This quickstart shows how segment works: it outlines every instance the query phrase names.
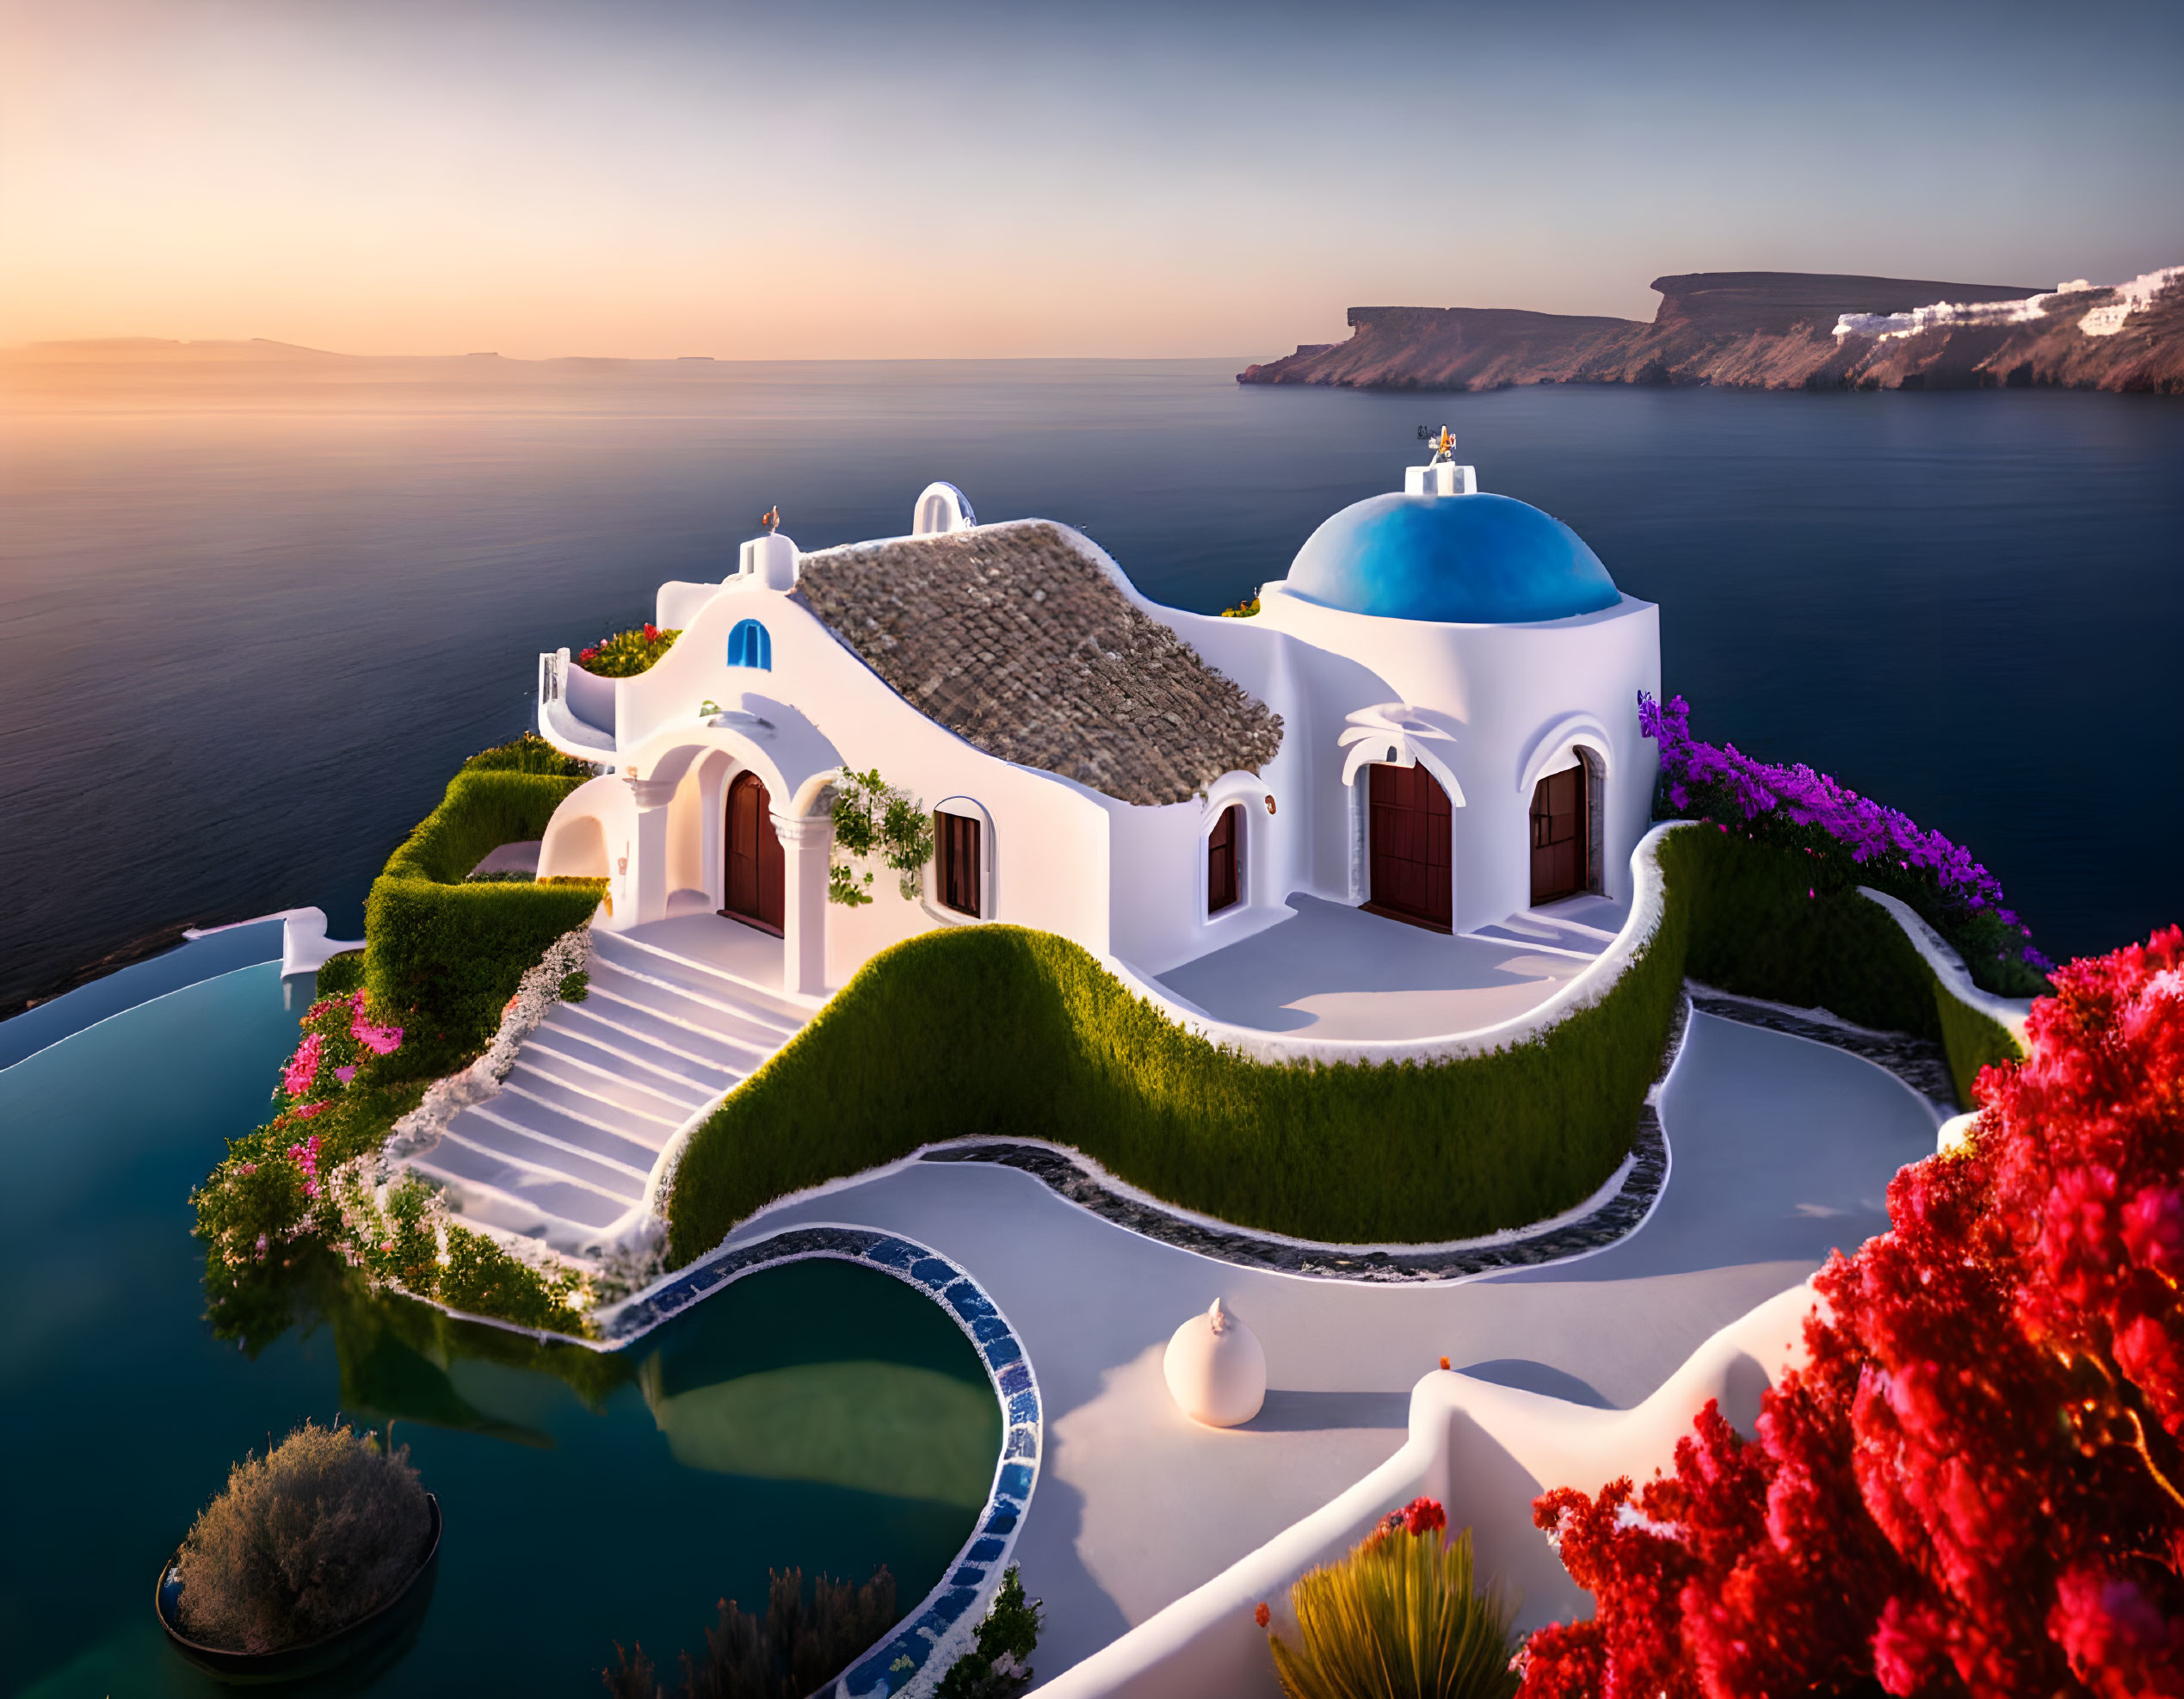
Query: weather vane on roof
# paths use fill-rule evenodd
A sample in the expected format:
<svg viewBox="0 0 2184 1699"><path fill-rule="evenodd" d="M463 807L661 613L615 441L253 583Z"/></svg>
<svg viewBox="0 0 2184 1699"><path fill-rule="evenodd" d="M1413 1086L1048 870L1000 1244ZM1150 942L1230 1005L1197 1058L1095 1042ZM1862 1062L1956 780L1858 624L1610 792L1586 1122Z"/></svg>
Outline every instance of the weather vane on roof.
<svg viewBox="0 0 2184 1699"><path fill-rule="evenodd" d="M1432 463L1437 464L1452 460L1456 443L1456 440L1445 423L1436 438L1432 439L1432 445L1435 451Z"/></svg>
<svg viewBox="0 0 2184 1699"><path fill-rule="evenodd" d="M761 523L769 534L777 528L780 522L777 504L761 517Z"/></svg>

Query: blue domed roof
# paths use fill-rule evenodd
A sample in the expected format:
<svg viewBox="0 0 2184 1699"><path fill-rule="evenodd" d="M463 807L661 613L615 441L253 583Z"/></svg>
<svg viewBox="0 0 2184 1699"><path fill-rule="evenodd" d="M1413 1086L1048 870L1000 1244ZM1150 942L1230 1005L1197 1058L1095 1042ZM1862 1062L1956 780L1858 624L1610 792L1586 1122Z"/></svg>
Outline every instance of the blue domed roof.
<svg viewBox="0 0 2184 1699"><path fill-rule="evenodd" d="M1602 563L1571 528L1539 510L1507 496L1481 493L1444 496L1386 494L1360 501L1331 516L1305 541L1287 576L1288 586L1315 601L1359 614L1438 622L1513 623L1549 621L1617 606L1620 594Z"/></svg>

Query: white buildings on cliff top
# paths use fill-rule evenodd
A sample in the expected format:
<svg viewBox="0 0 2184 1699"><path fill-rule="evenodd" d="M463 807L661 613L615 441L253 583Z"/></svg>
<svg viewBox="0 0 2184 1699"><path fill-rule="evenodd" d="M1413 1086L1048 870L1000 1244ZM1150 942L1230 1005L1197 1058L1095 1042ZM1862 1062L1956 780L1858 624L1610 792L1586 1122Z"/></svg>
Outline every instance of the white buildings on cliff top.
<svg viewBox="0 0 2184 1699"><path fill-rule="evenodd" d="M612 769L566 799L542 841L540 874L607 877L608 930L690 917L733 932L740 954L776 949L784 992L823 996L882 947L925 929L1000 920L1062 934L1184 1009L1267 1033L1398 1041L1491 1022L1539 1002L1601 951L1627 912L1632 849L1647 827L1657 757L1638 726L1638 693L1659 691L1658 609L1626 595L1570 528L1523 503L1478 491L1444 442L1434 464L1409 468L1405 490L1354 504L1320 525L1251 618L1206 617L1153 604L1089 539L1046 520L980 525L959 491L936 483L918 497L911 535L805 553L778 532L751 540L725 582L662 585L655 621L683 634L649 671L622 680L590 676L563 651L540 658L539 729L564 752ZM830 783L842 769L874 769L936 813L936 852L913 902L882 876L869 907L830 905Z"/></svg>

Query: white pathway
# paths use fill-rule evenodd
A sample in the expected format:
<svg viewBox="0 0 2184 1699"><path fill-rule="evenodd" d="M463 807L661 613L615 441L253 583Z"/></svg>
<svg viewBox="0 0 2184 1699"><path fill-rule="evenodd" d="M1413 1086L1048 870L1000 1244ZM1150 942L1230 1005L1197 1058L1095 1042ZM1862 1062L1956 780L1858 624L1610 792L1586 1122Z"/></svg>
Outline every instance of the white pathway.
<svg viewBox="0 0 2184 1699"><path fill-rule="evenodd" d="M957 1260L984 1284L1026 1342L1046 1399L1047 1455L1017 1552L1027 1588L1049 1607L1036 1668L1051 1678L1348 1487L1402 1444L1410 1388L1442 1355L1477 1377L1595 1405L1626 1408L1645 1398L1710 1334L1811 1273L1833 1246L1853 1247L1884 1225L1883 1191L1896 1168L1933 1150L1936 1117L1926 1101L1872 1064L1808 1041L1698 1015L1662 1105L1674 1166L1661 1206L1636 1235L1596 1257L1561 1267L1465 1282L1392 1288L1303 1279L1236 1268L1138 1238L1068 1204L1021 1172L973 1165L910 1164L768 1212L737 1234L755 1238L803 1220L869 1225L910 1234ZM1228 1432L1195 1427L1176 1412L1162 1384L1160 1357L1171 1330L1220 1294L1264 1342L1273 1390L1259 1419Z"/></svg>
<svg viewBox="0 0 2184 1699"><path fill-rule="evenodd" d="M815 1011L818 1001L782 991L780 942L711 917L689 917L614 932L594 930L589 994L582 1003L558 1004L524 1044L501 1093L459 1114L436 1144L410 1160L410 1167L443 1186L467 1218L578 1252L633 1220L662 1149L681 1128L777 1051Z"/></svg>

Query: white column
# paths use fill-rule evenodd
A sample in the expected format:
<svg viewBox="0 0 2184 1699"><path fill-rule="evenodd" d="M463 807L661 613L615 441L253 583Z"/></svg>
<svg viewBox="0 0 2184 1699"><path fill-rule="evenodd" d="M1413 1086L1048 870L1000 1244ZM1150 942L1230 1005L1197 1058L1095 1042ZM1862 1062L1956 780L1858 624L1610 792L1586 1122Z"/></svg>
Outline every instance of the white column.
<svg viewBox="0 0 2184 1699"><path fill-rule="evenodd" d="M830 810L804 816L771 815L774 829L783 847L785 861L784 944L784 987L790 992L811 995L825 994L826 916L833 825Z"/></svg>
<svg viewBox="0 0 2184 1699"><path fill-rule="evenodd" d="M633 924L661 919L665 916L668 891L667 849L669 806L677 787L674 781L628 779L638 811L638 831L629 871L630 905Z"/></svg>

